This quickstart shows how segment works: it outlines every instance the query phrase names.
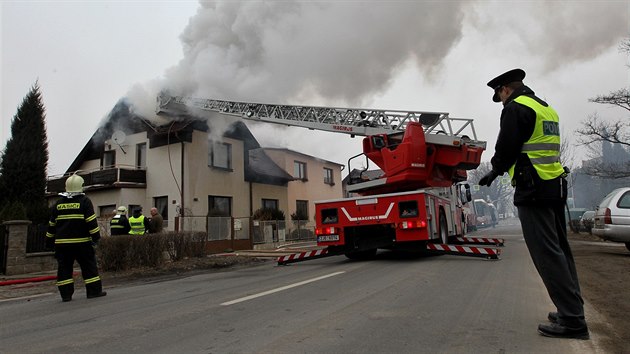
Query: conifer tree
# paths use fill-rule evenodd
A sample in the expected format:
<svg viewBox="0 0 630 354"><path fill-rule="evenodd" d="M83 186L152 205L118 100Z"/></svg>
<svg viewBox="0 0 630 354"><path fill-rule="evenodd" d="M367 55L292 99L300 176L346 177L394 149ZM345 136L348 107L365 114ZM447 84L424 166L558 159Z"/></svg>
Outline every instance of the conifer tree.
<svg viewBox="0 0 630 354"><path fill-rule="evenodd" d="M45 122L45 111L39 85L37 81L23 100L12 120L11 129L11 135L3 151L0 160L0 192L2 196L0 204L0 210L7 205L19 203L25 207L28 219L35 223L41 223L47 220L48 209L45 194L48 158L48 143Z"/></svg>

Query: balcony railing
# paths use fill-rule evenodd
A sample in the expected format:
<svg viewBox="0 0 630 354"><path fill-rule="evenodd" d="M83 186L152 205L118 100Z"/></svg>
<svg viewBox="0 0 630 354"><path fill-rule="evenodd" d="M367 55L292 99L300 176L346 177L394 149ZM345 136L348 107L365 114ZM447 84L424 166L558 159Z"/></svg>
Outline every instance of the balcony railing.
<svg viewBox="0 0 630 354"><path fill-rule="evenodd" d="M135 187L146 188L146 169L130 166L126 167L118 166L111 166L113 167L101 168L97 170L87 171L82 170L77 172L84 180L84 190L107 189L129 187ZM59 193L65 191L65 182L70 174L65 174L61 176L50 176L47 182L47 193Z"/></svg>

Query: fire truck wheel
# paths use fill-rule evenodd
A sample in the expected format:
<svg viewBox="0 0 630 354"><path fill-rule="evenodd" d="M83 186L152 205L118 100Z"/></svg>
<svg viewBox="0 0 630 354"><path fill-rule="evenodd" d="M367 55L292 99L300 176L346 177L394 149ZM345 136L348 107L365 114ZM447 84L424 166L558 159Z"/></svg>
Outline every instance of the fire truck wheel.
<svg viewBox="0 0 630 354"><path fill-rule="evenodd" d="M374 258L376 254L377 250L378 249L367 249L369 250L358 251L345 253L345 255L348 259L355 260L368 260Z"/></svg>
<svg viewBox="0 0 630 354"><path fill-rule="evenodd" d="M448 227L446 219L446 217L443 210L440 210L439 221L439 231L441 242L444 244L448 244Z"/></svg>

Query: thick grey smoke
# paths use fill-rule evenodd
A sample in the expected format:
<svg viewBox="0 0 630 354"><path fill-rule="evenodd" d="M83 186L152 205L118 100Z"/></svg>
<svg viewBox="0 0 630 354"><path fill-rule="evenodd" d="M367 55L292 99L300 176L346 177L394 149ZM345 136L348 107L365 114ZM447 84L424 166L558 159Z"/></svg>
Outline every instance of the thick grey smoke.
<svg viewBox="0 0 630 354"><path fill-rule="evenodd" d="M422 110L427 102L434 103L451 112L459 109L466 114L484 109L475 104L481 100L477 93L491 76L515 67L529 68L532 74L551 76L595 59L629 35L628 21L629 9L627 1L511 1L497 2L465 0L459 1L204 1L181 35L184 57L179 63L166 71L161 87L176 94L219 99L285 104L353 106L371 105L372 100L389 89L410 68L415 68L422 81L412 88L409 97L422 97ZM282 134L268 133L272 138L257 135L265 145L276 144L320 156L337 156L342 149L304 136L313 132ZM153 107L155 94L150 94L148 107ZM259 130L277 130L276 125ZM401 107L380 107L394 109Z"/></svg>
<svg viewBox="0 0 630 354"><path fill-rule="evenodd" d="M594 58L604 50L618 44L620 35L628 35L628 4L623 1L591 1L569 2L547 1L518 2L430 1L348 1L337 2L317 1L201 1L197 14L191 18L181 37L184 48L184 59L166 73L166 88L178 93L213 98L278 103L295 103L358 104L367 96L386 90L403 66L412 62L428 80L440 74L444 60L462 39L464 31L469 30L481 36L481 41L507 45L504 51L516 51L525 56L536 56L544 69L550 71L571 63ZM476 63L461 62L474 70Z"/></svg>
<svg viewBox="0 0 630 354"><path fill-rule="evenodd" d="M616 0L551 1L497 2L478 2L474 7L474 11L468 14L466 21L479 30L488 41L500 41L508 38L510 42L505 54L517 54L524 57L538 58L544 70L551 72L564 66L593 59L611 47L618 46L621 38L630 36L630 2Z"/></svg>
<svg viewBox="0 0 630 354"><path fill-rule="evenodd" d="M356 103L366 95L386 89L399 68L409 60L413 60L426 76L434 72L452 47L462 37L463 1L436 2L379 2L289 2L285 1L253 2L202 2L198 12L191 20L181 37L184 44L185 59L167 73L170 88L184 93L207 97L283 103L306 97L320 97L326 101Z"/></svg>

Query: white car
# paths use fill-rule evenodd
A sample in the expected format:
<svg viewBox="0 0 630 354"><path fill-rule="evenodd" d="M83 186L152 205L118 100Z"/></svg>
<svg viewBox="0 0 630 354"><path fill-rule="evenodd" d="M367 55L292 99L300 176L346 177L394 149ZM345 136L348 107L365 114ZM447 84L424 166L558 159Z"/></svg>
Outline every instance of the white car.
<svg viewBox="0 0 630 354"><path fill-rule="evenodd" d="M625 243L626 247L630 251L630 187L622 187L614 190L604 198L595 211L594 224L592 231L593 234L605 240Z"/></svg>

